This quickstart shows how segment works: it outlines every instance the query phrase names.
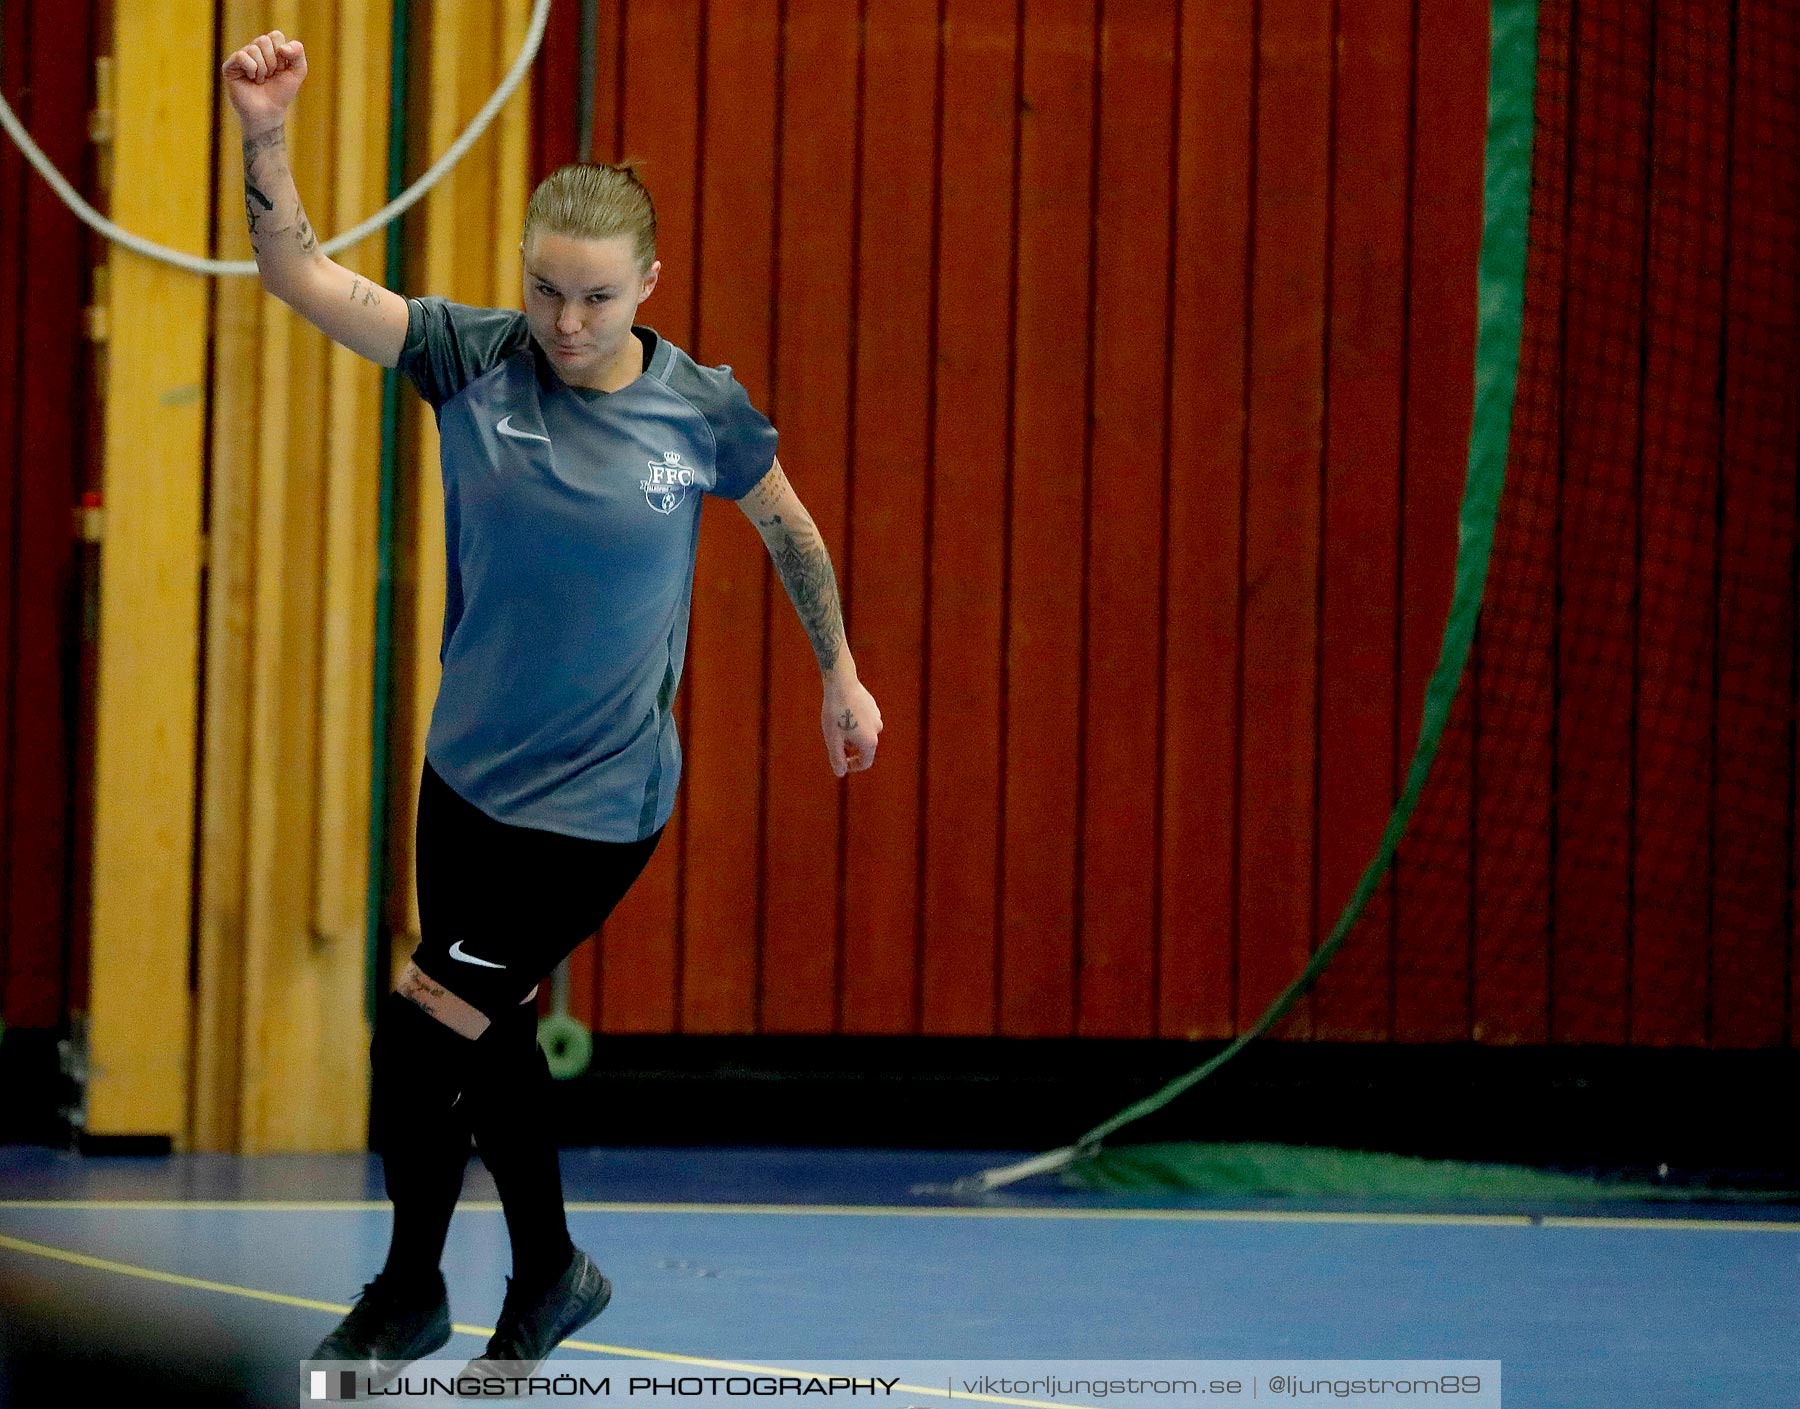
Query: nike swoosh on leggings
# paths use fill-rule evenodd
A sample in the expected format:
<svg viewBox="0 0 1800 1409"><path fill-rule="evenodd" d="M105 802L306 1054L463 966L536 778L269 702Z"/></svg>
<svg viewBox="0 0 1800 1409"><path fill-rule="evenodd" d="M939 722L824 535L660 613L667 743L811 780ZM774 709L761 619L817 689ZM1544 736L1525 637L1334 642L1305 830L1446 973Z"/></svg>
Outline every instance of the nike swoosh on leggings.
<svg viewBox="0 0 1800 1409"><path fill-rule="evenodd" d="M450 946L448 952L451 957L460 961L494 969L504 969L506 965L481 959L463 952L462 947L462 941L458 940Z"/></svg>

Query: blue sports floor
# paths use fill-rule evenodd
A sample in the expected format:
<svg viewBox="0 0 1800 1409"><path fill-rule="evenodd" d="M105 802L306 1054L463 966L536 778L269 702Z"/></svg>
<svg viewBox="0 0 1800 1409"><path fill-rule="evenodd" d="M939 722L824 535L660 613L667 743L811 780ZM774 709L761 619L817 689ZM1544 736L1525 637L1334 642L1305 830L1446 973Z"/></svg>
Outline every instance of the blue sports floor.
<svg viewBox="0 0 1800 1409"><path fill-rule="evenodd" d="M778 1366L804 1359L1465 1359L1502 1361L1505 1404L1563 1409L1772 1409L1800 1404L1800 1210L1627 1206L1486 1210L1184 1198L1140 1199L1066 1192L1044 1179L970 1203L944 1192L954 1178L1023 1154L675 1149L564 1151L571 1232L615 1282L610 1309L559 1352L559 1359L640 1354ZM168 1393L178 1404L292 1405L297 1366L382 1262L389 1221L377 1162L365 1156L85 1158L38 1147L0 1147L0 1405L66 1402L76 1368L93 1383ZM487 1172L472 1158L444 1263L457 1330L443 1357L478 1354L498 1312L510 1253Z"/></svg>

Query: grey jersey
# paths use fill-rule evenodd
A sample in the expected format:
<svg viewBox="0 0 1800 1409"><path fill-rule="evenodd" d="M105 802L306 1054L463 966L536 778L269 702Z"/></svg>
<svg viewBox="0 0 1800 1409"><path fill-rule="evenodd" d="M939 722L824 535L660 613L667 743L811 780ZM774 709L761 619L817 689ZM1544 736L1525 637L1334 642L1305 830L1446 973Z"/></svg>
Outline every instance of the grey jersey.
<svg viewBox="0 0 1800 1409"><path fill-rule="evenodd" d="M606 841L639 840L665 824L673 810L682 754L671 707L684 662L703 495L740 499L773 464L777 435L726 367L706 368L648 328L633 329L645 346L645 373L616 393L571 387L550 368L521 311L474 307L431 297L409 300L409 331L398 366L437 412L444 488L447 571L439 685L425 753L446 783L489 815L510 824Z"/></svg>

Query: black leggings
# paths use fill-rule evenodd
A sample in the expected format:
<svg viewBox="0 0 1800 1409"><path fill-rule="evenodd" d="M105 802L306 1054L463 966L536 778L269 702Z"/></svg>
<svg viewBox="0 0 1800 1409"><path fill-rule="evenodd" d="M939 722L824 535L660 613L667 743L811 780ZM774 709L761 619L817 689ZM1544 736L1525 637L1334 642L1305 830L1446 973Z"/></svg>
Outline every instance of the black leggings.
<svg viewBox="0 0 1800 1409"><path fill-rule="evenodd" d="M527 993L600 925L649 861L662 832L628 844L601 842L500 823L455 793L426 761L421 784L416 845L417 876L423 938L412 959L422 972L487 1015L491 1023L478 1040L465 1039L395 991L385 995L372 1038L372 1134L395 1215L385 1272L404 1285L433 1286L460 1187L472 1137L500 1193L512 1246L515 1284L528 1288L544 1287L567 1267L573 1254L565 1219L552 1118L552 1079L536 1039L536 1008L522 1003Z"/></svg>
<svg viewBox="0 0 1800 1409"><path fill-rule="evenodd" d="M495 1020L509 1013L581 943L596 931L646 866L662 836L662 828L638 842L605 842L507 824L494 819L455 792L425 760L417 814L415 867L422 936L412 961L426 976Z"/></svg>

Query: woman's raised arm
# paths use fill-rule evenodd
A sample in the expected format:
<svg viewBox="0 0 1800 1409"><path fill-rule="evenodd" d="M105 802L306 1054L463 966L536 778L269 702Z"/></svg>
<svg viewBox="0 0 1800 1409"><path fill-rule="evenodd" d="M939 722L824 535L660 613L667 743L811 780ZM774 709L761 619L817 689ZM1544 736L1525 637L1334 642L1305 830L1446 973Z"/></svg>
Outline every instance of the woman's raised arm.
<svg viewBox="0 0 1800 1409"><path fill-rule="evenodd" d="M395 366L408 331L408 310L405 298L335 263L319 251L317 239L303 210L289 164L285 138L285 115L307 74L304 46L275 31L260 36L231 55L221 71L242 129L246 212L252 246L264 286L331 338L381 366Z"/></svg>

